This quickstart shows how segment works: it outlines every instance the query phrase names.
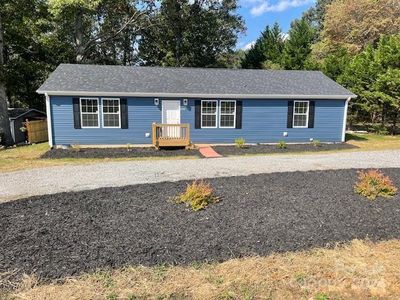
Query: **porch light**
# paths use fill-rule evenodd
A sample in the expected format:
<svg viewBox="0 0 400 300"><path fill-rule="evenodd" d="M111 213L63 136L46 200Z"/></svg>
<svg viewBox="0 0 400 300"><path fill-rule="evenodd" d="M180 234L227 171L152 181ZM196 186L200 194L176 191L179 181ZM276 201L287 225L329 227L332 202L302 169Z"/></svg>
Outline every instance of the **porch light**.
<svg viewBox="0 0 400 300"><path fill-rule="evenodd" d="M183 105L187 106L188 104L188 99L183 99Z"/></svg>
<svg viewBox="0 0 400 300"><path fill-rule="evenodd" d="M158 106L159 104L159 99L158 98L154 98L154 105Z"/></svg>

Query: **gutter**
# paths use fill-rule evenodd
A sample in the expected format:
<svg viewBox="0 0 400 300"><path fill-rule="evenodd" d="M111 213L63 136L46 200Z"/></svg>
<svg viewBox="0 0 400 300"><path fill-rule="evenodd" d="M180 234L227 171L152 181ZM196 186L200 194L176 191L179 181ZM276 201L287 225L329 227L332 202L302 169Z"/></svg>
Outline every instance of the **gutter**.
<svg viewBox="0 0 400 300"><path fill-rule="evenodd" d="M346 100L345 104L344 113L343 121L342 136L342 142L345 142L346 125L347 123L348 106L348 104L352 97L350 97Z"/></svg>
<svg viewBox="0 0 400 300"><path fill-rule="evenodd" d="M50 102L50 98L48 94L46 93L45 92L46 104L47 124L48 130L48 139L49 145L52 149L53 145L53 141L52 126L52 120Z"/></svg>

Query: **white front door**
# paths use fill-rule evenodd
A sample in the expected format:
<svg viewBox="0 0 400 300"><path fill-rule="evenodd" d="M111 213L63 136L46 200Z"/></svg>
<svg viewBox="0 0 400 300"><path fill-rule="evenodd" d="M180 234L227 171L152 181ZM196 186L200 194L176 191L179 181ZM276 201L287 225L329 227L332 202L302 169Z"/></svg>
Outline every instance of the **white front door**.
<svg viewBox="0 0 400 300"><path fill-rule="evenodd" d="M180 104L180 100L163 100L162 103L162 123L165 124L180 124L181 120ZM172 127L167 127L163 132L163 137L172 137L176 138L180 137L180 127L178 126L170 126Z"/></svg>

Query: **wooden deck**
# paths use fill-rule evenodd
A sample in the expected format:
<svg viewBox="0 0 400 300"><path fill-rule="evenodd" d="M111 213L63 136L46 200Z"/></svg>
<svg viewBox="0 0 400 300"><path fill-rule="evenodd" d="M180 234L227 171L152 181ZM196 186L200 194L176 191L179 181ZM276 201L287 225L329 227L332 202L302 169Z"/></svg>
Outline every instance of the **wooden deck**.
<svg viewBox="0 0 400 300"><path fill-rule="evenodd" d="M160 124L152 123L152 142L154 146L158 148L161 147L188 147L190 144L190 124Z"/></svg>

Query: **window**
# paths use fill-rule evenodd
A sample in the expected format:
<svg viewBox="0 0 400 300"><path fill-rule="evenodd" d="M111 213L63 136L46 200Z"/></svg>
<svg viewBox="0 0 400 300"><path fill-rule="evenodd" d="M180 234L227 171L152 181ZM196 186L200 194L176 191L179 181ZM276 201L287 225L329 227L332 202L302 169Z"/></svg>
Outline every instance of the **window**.
<svg viewBox="0 0 400 300"><path fill-rule="evenodd" d="M220 127L223 128L235 128L236 116L236 101L232 100L221 100L220 103Z"/></svg>
<svg viewBox="0 0 400 300"><path fill-rule="evenodd" d="M103 121L103 127L106 128L120 128L120 118L121 120L120 113L120 99L112 99L104 98L102 99Z"/></svg>
<svg viewBox="0 0 400 300"><path fill-rule="evenodd" d="M81 120L82 128L98 128L99 126L99 102L97 98L80 98Z"/></svg>
<svg viewBox="0 0 400 300"><path fill-rule="evenodd" d="M296 101L294 102L293 121L293 128L307 128L308 126L309 103L309 101Z"/></svg>
<svg viewBox="0 0 400 300"><path fill-rule="evenodd" d="M217 126L217 103L219 103L215 100L202 100L201 105L201 127L204 128L216 128Z"/></svg>

